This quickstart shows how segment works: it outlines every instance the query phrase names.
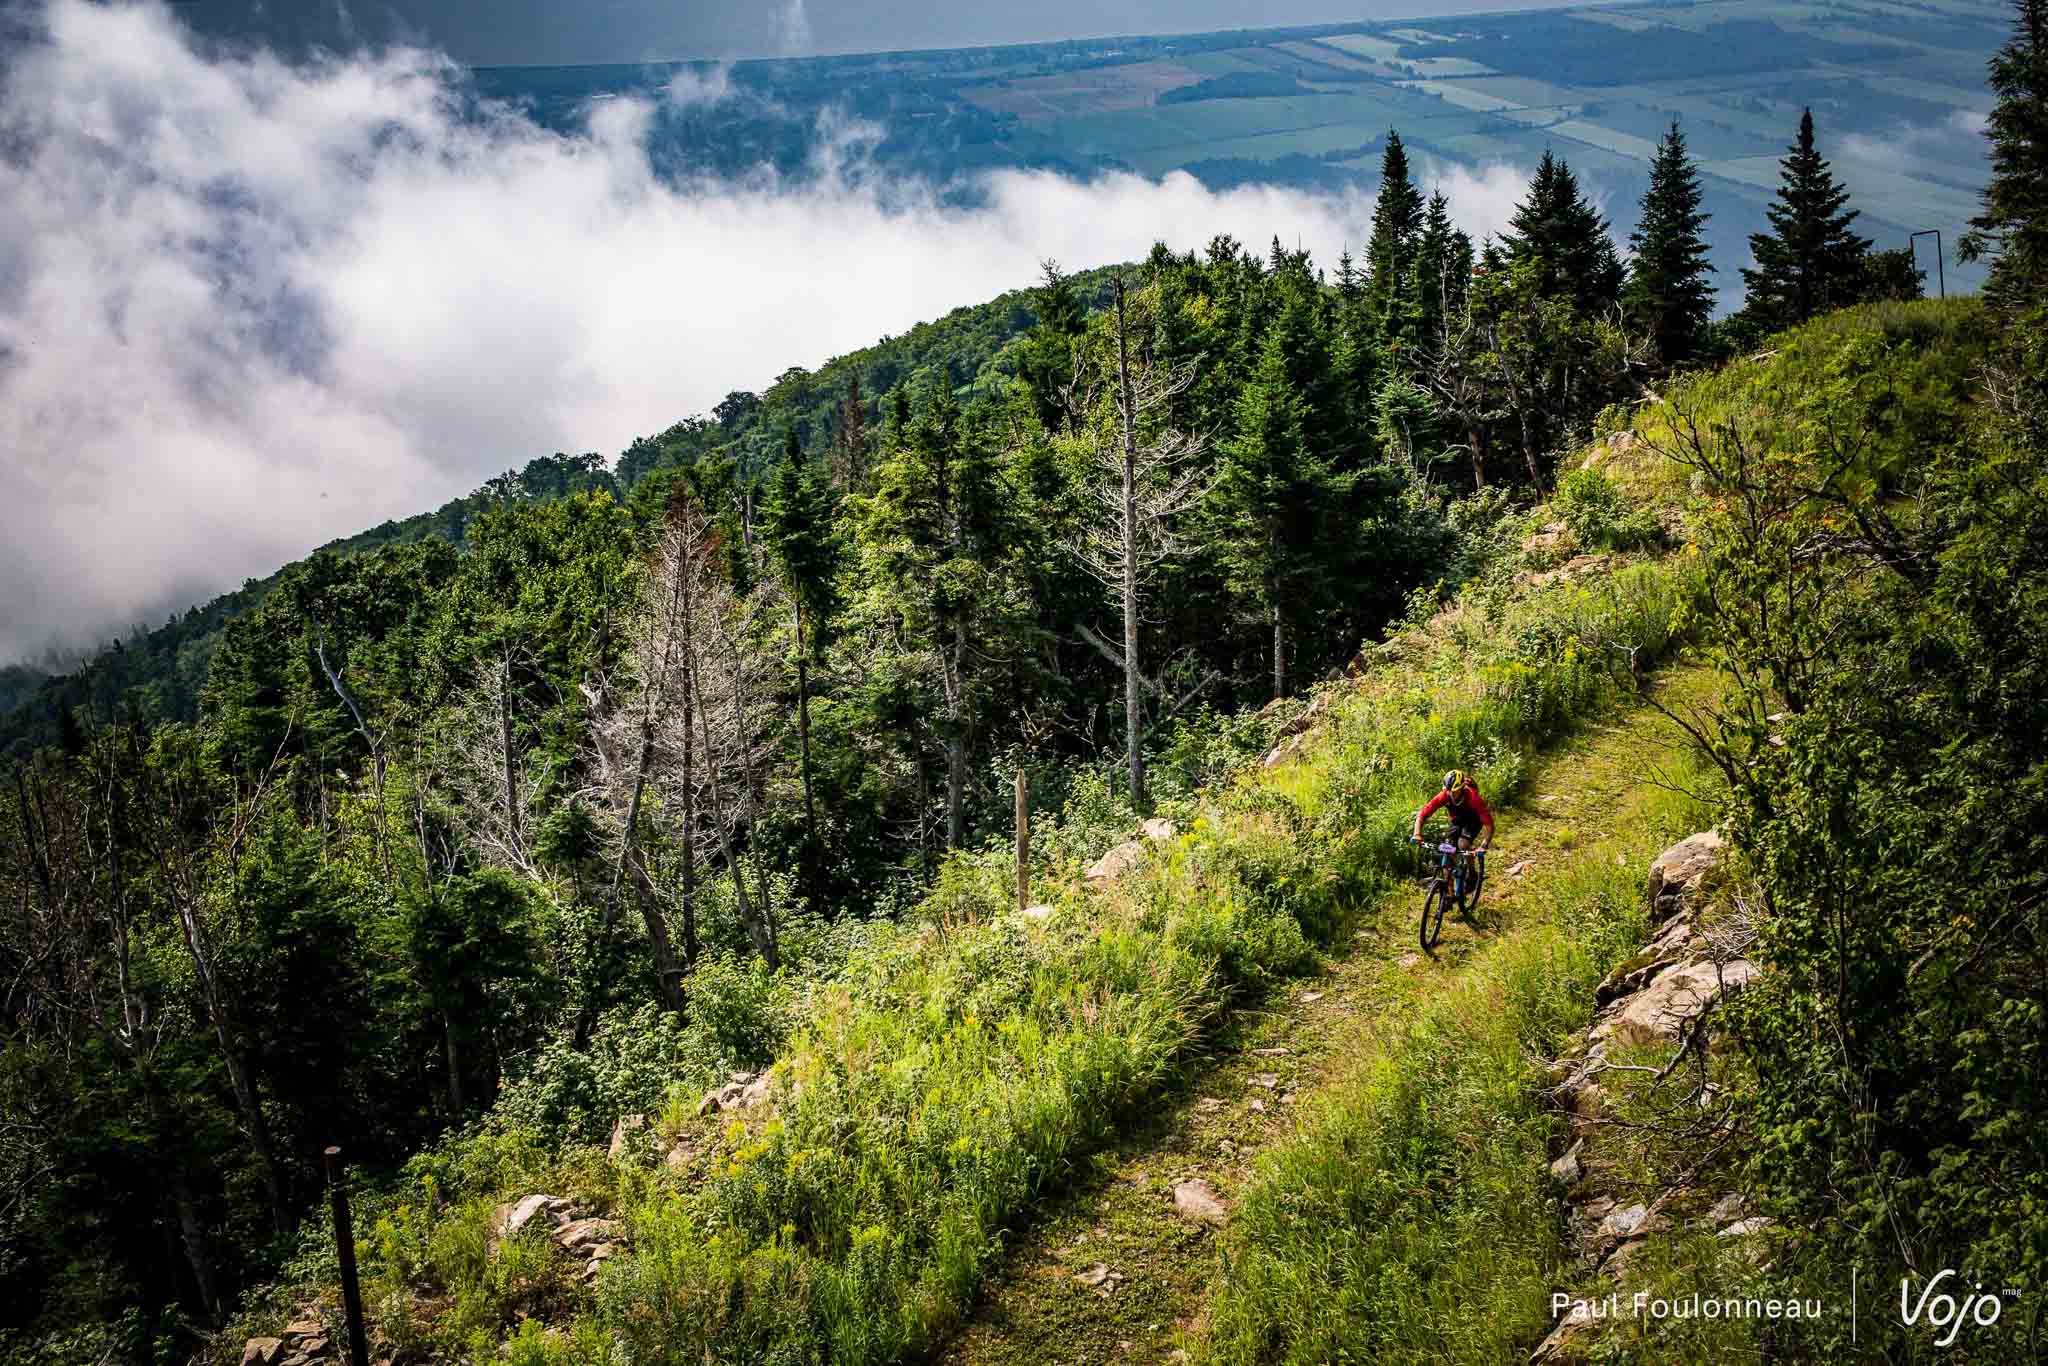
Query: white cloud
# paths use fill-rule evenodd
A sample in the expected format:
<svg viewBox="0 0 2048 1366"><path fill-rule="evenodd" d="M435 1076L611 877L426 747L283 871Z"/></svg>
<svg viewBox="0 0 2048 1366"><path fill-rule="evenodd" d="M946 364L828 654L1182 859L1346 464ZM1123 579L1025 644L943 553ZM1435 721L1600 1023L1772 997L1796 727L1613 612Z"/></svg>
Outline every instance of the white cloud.
<svg viewBox="0 0 2048 1366"><path fill-rule="evenodd" d="M1157 238L1186 249L1226 231L1257 247L1276 233L1328 260L1365 240L1372 201L1252 188L1212 194L1186 175L1077 181L1017 171L991 176L980 208L954 207L926 188L831 173L784 185L764 173L739 184L665 185L652 174L642 143L652 109L625 98L595 105L583 135L557 136L506 112L466 118L446 59L416 50L292 69L265 55L201 58L162 8L52 0L45 41L16 56L0 99L0 427L0 661L107 632L265 573L321 541L433 506L546 451L617 450L722 397L1033 279L1046 256L1075 268L1143 255ZM1503 221L1522 179L1499 167L1445 170L1445 188L1475 234ZM722 97L717 72L670 98ZM823 142L857 154L858 129Z"/></svg>

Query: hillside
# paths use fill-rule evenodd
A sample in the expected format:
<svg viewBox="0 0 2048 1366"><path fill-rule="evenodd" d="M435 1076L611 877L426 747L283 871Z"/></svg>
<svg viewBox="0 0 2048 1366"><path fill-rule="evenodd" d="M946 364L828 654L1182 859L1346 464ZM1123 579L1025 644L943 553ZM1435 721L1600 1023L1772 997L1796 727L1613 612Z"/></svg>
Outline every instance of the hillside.
<svg viewBox="0 0 2048 1366"><path fill-rule="evenodd" d="M1804 120L1737 316L1713 318L1696 157L1667 134L1628 261L1571 163L1546 154L1502 237L1474 242L1388 134L1373 230L1358 259L1234 241L1038 287L743 396L604 461L557 456L430 520L291 565L214 626L189 716L146 689L128 709L62 711L0 781L0 1358L30 1366L333 1362L353 1275L381 1366L1016 1361L1050 1348L1093 1361L1916 1360L1952 1329L1968 1361L2033 1360L2022 1313L2048 1291L2048 947L2040 871L2048 862L2048 589L2048 255L2037 190L2048 10L2034 0L1993 72L1995 165L1972 242L1991 262L1986 298L1924 300L1907 258L1855 234L1844 190ZM336 1152L357 1212L339 1248L326 1220ZM1425 800L1492 861L1421 838ZM1576 1316L1641 1297L1714 1312Z"/></svg>

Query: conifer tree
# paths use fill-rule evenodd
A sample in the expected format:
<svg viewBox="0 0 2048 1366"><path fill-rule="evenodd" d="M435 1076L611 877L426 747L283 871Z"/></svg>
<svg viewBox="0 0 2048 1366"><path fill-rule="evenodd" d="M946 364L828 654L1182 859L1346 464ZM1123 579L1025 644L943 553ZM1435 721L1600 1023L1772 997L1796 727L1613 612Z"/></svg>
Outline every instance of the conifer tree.
<svg viewBox="0 0 2048 1366"><path fill-rule="evenodd" d="M1511 231L1503 235L1509 263L1531 262L1536 289L1542 296L1568 298L1579 313L1590 316L1607 312L1618 300L1624 274L1605 219L1583 195L1569 164L1546 149L1525 200L1511 218Z"/></svg>
<svg viewBox="0 0 2048 1366"><path fill-rule="evenodd" d="M1747 289L1745 312L1769 328L1798 324L1821 312L1853 303L1862 296L1870 241L1850 231L1858 211L1847 207L1849 192L1836 181L1829 164L1816 150L1811 109L1803 112L1796 140L1781 161L1781 180L1776 203L1767 211L1773 232L1750 235L1750 248L1757 265L1742 270Z"/></svg>
<svg viewBox="0 0 2048 1366"><path fill-rule="evenodd" d="M1702 229L1710 216L1702 211L1702 192L1696 165L1688 154L1678 122L1674 120L1654 159L1637 226L1630 239L1634 254L1622 300L1633 323L1647 329L1661 363L1675 366L1689 359L1696 351L1712 308L1713 294L1709 281L1712 270Z"/></svg>
<svg viewBox="0 0 2048 1366"><path fill-rule="evenodd" d="M1398 134L1390 130L1383 154L1381 180L1373 218L1373 227L1367 250L1367 291L1373 315L1385 332L1398 316L1401 286L1423 216L1423 204L1411 178L1405 150Z"/></svg>
<svg viewBox="0 0 2048 1366"><path fill-rule="evenodd" d="M1998 97L1986 130L1992 144L1992 178L1983 192L1983 211L1975 217L1958 250L1963 260L1994 258L1984 293L2001 306L2016 307L2040 298L2048 284L2048 0L2017 0L2014 35L1990 62L1989 84Z"/></svg>
<svg viewBox="0 0 2048 1366"><path fill-rule="evenodd" d="M815 906L820 904L819 865L821 850L814 793L810 701L810 672L821 657L839 602L837 581L842 545L837 528L837 501L828 487L804 462L794 428L788 432L784 459L770 487L763 510L764 536L793 606L794 662L796 679L800 782L804 801L807 893Z"/></svg>
<svg viewBox="0 0 2048 1366"><path fill-rule="evenodd" d="M1451 223L1446 197L1438 190L1429 201L1408 282L1408 307L1419 346L1430 347L1440 340L1447 311L1459 309L1470 278L1472 263L1472 244L1470 238Z"/></svg>

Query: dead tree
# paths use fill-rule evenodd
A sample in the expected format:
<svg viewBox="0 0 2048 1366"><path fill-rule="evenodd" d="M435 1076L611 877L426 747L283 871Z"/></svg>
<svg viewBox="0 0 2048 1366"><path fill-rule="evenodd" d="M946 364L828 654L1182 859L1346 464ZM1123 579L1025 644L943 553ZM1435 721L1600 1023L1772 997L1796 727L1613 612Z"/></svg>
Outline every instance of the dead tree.
<svg viewBox="0 0 2048 1366"><path fill-rule="evenodd" d="M1123 635L1121 652L1082 626L1083 635L1122 671L1125 685L1127 763L1133 803L1142 811L1147 805L1142 745L1145 726L1145 692L1158 689L1142 672L1139 638L1143 593L1162 563L1183 550L1175 526L1179 513L1205 494L1209 480L1198 459L1207 447L1206 438L1165 425L1158 419L1195 380L1193 361L1165 367L1133 362L1129 353L1124 284L1120 275L1115 285L1117 362L1115 441L1098 429L1085 477L1094 514L1076 551L1082 563L1114 594L1120 607Z"/></svg>

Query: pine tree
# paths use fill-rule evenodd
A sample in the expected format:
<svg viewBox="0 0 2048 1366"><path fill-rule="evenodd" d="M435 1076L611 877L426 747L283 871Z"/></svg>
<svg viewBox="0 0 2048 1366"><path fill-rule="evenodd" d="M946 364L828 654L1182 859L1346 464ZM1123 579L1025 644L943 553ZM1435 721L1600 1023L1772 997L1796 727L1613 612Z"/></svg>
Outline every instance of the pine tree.
<svg viewBox="0 0 2048 1366"><path fill-rule="evenodd" d="M1423 202L1412 181L1404 148L1398 134L1390 130L1382 162L1381 182L1373 216L1373 227L1367 250L1367 293L1373 318L1378 320L1383 331L1391 331L1399 312L1401 286L1423 216Z"/></svg>
<svg viewBox="0 0 2048 1366"><path fill-rule="evenodd" d="M1408 311L1419 347L1428 348L1439 344L1447 314L1460 308L1472 269L1472 244L1469 237L1452 224L1445 196L1439 191L1431 196L1408 280Z"/></svg>
<svg viewBox="0 0 2048 1366"><path fill-rule="evenodd" d="M1547 297L1567 297L1579 313L1590 316L1607 312L1618 300L1624 274L1605 220L1582 194L1569 164L1546 149L1525 200L1511 218L1511 231L1503 235L1508 263L1532 262L1538 292Z"/></svg>
<svg viewBox="0 0 2048 1366"><path fill-rule="evenodd" d="M1992 176L1982 195L1983 208L1962 240L1958 254L1966 261L1989 255L1994 259L1984 293L2000 306L2017 307L2040 298L2048 284L2048 0L2015 0L2017 15L2013 36L1989 63L1989 84L1999 98L1990 116L1987 132L1992 144Z"/></svg>
<svg viewBox="0 0 2048 1366"><path fill-rule="evenodd" d="M1848 191L1835 180L1829 163L1816 152L1811 109L1804 111L1795 142L1781 161L1781 180L1776 203L1767 211L1773 232L1749 237L1755 267L1742 270L1747 289L1745 312L1767 327L1787 327L1804 321L1821 312L1848 305L1862 298L1870 241L1850 231L1858 210L1847 209Z"/></svg>
<svg viewBox="0 0 2048 1366"><path fill-rule="evenodd" d="M1636 230L1629 237L1634 254L1622 300L1632 321L1648 330L1662 363L1675 366L1689 359L1696 351L1711 311L1713 292L1708 279L1712 272L1702 228L1710 216L1702 211L1702 192L1696 165L1688 154L1678 122L1674 119L1653 163Z"/></svg>
<svg viewBox="0 0 2048 1366"><path fill-rule="evenodd" d="M771 483L763 509L764 537L792 603L800 776L805 812L806 890L814 907L822 904L821 855L813 777L811 718L811 669L821 658L839 606L837 579L843 548L837 527L837 498L803 459L794 428L788 433L784 460Z"/></svg>

